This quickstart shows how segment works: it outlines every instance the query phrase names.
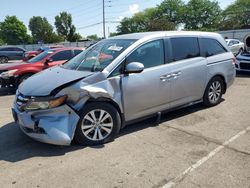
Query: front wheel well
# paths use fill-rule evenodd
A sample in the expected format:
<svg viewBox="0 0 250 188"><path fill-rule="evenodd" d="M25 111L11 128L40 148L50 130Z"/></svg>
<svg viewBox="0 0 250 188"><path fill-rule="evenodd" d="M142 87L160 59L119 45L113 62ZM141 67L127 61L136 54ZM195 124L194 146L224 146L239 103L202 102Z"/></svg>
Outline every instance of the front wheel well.
<svg viewBox="0 0 250 188"><path fill-rule="evenodd" d="M89 103L100 102L104 102L109 104L113 106L117 110L119 114L121 119L122 126L123 128L124 122L124 115L121 110L118 104L111 99L102 97L98 97L100 98L90 98L84 105L88 104Z"/></svg>

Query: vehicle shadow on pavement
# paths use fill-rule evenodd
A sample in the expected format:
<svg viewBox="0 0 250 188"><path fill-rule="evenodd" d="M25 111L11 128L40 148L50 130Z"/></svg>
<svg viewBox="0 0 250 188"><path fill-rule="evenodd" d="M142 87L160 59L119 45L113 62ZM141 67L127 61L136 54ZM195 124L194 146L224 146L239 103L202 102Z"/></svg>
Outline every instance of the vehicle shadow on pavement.
<svg viewBox="0 0 250 188"><path fill-rule="evenodd" d="M11 162L16 162L35 157L49 157L65 155L67 153L76 150L82 149L85 147L77 145L73 143L71 146L59 146L42 143L41 143L30 138L23 133L18 126L18 125L13 122L0 127L0 160Z"/></svg>
<svg viewBox="0 0 250 188"><path fill-rule="evenodd" d="M133 132L140 131L147 128L152 127L154 127L160 125L160 124L165 122L170 121L173 119L177 119L184 116L189 115L198 111L204 110L208 108L201 104L197 104L192 106L191 106L176 110L170 111L172 112L167 111L162 113L160 121L157 121L157 117L152 117L127 126L123 129L121 131L119 136L122 136L133 133ZM221 102L225 101L224 100L223 98Z"/></svg>
<svg viewBox="0 0 250 188"><path fill-rule="evenodd" d="M84 146L79 146L73 142L70 146L59 146L41 143L30 138L23 133L18 126L18 125L13 122L0 127L0 161L16 162L35 157L46 157L61 156L66 154L66 153L85 148ZM159 122L156 121L156 117L149 118L145 120L135 123L129 125L122 129L118 137L118 138L124 136L128 134L159 125L161 123L182 117L207 108L202 105L198 104L193 106L188 107L163 114ZM98 146L94 146L90 148L97 149L101 149L105 147L105 145Z"/></svg>

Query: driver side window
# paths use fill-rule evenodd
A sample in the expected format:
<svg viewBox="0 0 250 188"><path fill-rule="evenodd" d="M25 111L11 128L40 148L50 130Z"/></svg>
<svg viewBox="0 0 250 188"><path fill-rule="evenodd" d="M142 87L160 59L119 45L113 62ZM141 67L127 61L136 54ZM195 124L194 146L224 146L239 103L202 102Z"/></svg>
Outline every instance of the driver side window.
<svg viewBox="0 0 250 188"><path fill-rule="evenodd" d="M127 64L133 62L139 62L143 64L144 66L144 68L148 68L153 67L164 64L164 53L163 40L156 40L147 43L141 46L133 52L127 57L126 62Z"/></svg>

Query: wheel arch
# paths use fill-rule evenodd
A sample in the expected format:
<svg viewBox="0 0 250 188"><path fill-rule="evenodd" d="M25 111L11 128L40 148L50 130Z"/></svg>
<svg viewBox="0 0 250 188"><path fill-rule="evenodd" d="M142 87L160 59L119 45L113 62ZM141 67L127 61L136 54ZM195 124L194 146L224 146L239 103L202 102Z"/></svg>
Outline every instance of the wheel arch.
<svg viewBox="0 0 250 188"><path fill-rule="evenodd" d="M109 104L113 106L118 112L120 116L122 125L121 128L125 127L124 126L125 119L124 116L123 112L121 110L119 105L113 100L109 98L101 97L97 98L89 98L84 105L91 103L98 102L104 102Z"/></svg>
<svg viewBox="0 0 250 188"><path fill-rule="evenodd" d="M221 74L216 74L214 75L208 80L207 85L210 81L211 80L216 77L218 77L222 79L224 88L223 93L224 95L226 93L227 87L226 81L224 76Z"/></svg>

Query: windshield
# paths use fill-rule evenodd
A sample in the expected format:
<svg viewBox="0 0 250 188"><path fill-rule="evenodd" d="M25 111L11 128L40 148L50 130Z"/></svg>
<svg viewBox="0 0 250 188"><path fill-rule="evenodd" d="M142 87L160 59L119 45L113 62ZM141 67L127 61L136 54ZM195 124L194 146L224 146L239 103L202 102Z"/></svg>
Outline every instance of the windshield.
<svg viewBox="0 0 250 188"><path fill-rule="evenodd" d="M32 58L27 62L30 63L34 63L42 60L47 56L52 53L54 52L51 51L45 51L41 53L33 58Z"/></svg>
<svg viewBox="0 0 250 188"><path fill-rule="evenodd" d="M99 42L95 45L86 50L64 64L63 67L67 69L83 71L90 71L94 72L101 71L106 67L127 48L137 40L125 39L108 39Z"/></svg>

